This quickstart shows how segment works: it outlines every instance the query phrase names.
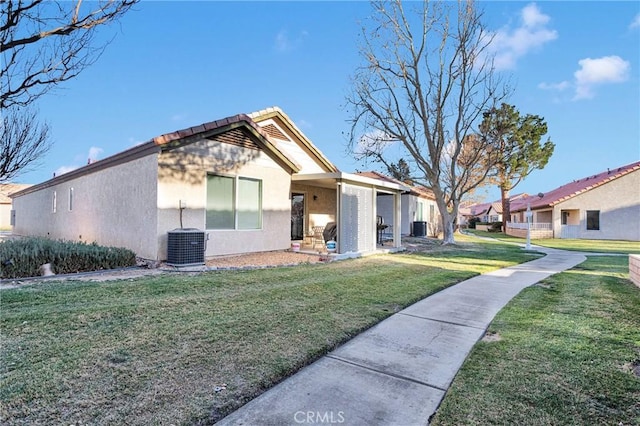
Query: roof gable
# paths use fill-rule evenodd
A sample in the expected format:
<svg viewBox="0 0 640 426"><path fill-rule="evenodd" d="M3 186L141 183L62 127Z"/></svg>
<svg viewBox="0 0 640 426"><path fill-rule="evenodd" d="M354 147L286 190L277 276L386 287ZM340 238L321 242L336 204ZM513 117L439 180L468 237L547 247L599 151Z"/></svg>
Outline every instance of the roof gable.
<svg viewBox="0 0 640 426"><path fill-rule="evenodd" d="M272 107L255 112L248 115L259 126L278 149L297 162L301 167L300 173L307 173L338 172L337 167L330 162L324 155L304 134L286 114L279 107Z"/></svg>

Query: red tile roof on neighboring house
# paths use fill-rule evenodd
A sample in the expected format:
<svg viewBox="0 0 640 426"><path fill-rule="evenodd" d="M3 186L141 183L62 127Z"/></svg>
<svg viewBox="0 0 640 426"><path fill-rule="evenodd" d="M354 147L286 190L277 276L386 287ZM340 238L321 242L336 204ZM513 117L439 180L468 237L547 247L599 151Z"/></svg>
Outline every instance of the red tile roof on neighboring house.
<svg viewBox="0 0 640 426"><path fill-rule="evenodd" d="M490 208L493 208L498 214L502 214L502 205L501 200L495 200L495 201L484 203L474 204L469 206L469 216L480 216L486 214ZM510 197L511 207L519 200L528 196L528 194L524 193L520 193Z"/></svg>
<svg viewBox="0 0 640 426"><path fill-rule="evenodd" d="M364 172L358 172L355 174L362 176L377 179L388 182L401 185L408 185L392 177L388 176L376 171L366 171ZM435 200L435 195L431 189L423 186L410 186L411 190L410 193L417 196L430 199Z"/></svg>
<svg viewBox="0 0 640 426"><path fill-rule="evenodd" d="M620 177L635 171L640 170L640 161L631 164L602 172L598 174L579 179L542 194L542 196L536 195L524 197L511 204L511 212L526 210L528 203L532 209L538 209L551 207L559 203L607 183Z"/></svg>

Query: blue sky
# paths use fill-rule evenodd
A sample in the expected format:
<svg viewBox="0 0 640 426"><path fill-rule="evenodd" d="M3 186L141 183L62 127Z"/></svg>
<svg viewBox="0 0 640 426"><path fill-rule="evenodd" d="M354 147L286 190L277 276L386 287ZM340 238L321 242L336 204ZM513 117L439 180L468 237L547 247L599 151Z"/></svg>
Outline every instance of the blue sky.
<svg viewBox="0 0 640 426"><path fill-rule="evenodd" d="M352 160L347 151L348 111L343 107L350 80L359 62L358 43L361 24L372 10L367 2L188 2L144 0L117 25L103 30L101 37L113 40L97 63L38 102L40 117L49 122L54 147L38 169L19 176L18 182L37 183L87 163L88 158L101 159L148 140L154 136L236 114L256 111L271 106L280 106L337 167L346 172L376 168ZM534 172L512 192L536 193L551 190L569 181L640 160L640 2L621 2L480 2L488 29L495 33L497 64L515 85L515 92L509 100L521 112L544 116L556 146L555 152L545 170ZM486 194L487 199L498 199L498 191L491 187Z"/></svg>

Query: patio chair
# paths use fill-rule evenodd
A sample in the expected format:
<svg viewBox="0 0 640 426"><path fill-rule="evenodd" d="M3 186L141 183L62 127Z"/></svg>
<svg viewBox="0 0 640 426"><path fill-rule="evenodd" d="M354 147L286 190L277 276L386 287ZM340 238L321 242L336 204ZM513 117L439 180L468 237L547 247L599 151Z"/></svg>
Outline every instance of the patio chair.
<svg viewBox="0 0 640 426"><path fill-rule="evenodd" d="M323 232L325 227L323 226L313 226L312 229L313 234L312 241L312 248L315 248L316 245L319 244L323 247L324 247L324 241Z"/></svg>

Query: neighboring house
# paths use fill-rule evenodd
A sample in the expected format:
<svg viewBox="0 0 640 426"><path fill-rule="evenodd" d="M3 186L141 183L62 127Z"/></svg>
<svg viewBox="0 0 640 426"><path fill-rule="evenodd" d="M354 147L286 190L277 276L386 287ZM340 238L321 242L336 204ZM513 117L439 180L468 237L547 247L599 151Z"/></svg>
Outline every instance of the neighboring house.
<svg viewBox="0 0 640 426"><path fill-rule="evenodd" d="M437 234L441 227L439 213L433 192L428 188L420 186L409 186L408 190L401 195L401 220L402 222L400 231L402 235L413 235L418 233L414 228L414 222L424 222L426 227L423 230L429 235ZM377 198L377 205L378 215L381 216L384 224L393 224L393 199L387 195L383 194L379 194ZM403 185L403 183L393 178L376 171L369 171L365 172L359 172L358 175L396 184ZM417 227L423 228L422 223Z"/></svg>
<svg viewBox="0 0 640 426"><path fill-rule="evenodd" d="M10 197L10 194L17 192L32 185L27 184L20 184L9 183L5 184L0 184L0 230L11 230L12 201Z"/></svg>
<svg viewBox="0 0 640 426"><path fill-rule="evenodd" d="M392 247L400 248L400 194L406 190L405 186L341 172L319 151L279 108L270 108L249 115L241 114L156 137L147 142L117 154L12 194L15 216L14 233L93 242L104 245L130 248L143 258L166 260L168 232L177 228L194 228L207 231L206 257L212 256L287 249L294 241L306 238L312 226L324 226L333 221L337 226L337 253L363 253L376 251L376 195L389 194L393 196L396 208Z"/></svg>
<svg viewBox="0 0 640 426"><path fill-rule="evenodd" d="M511 209L513 221L508 225L507 233L516 236L526 235L526 211L529 206L532 212L531 238L566 238L640 241L640 161L574 181L548 192L533 196L525 197L512 204Z"/></svg>
<svg viewBox="0 0 640 426"><path fill-rule="evenodd" d="M497 200L492 202L475 204L469 206L467 210L468 218L475 217L484 223L501 222L503 219L503 209L501 200ZM518 205L519 200L528 196L524 192L510 197L511 209L513 211L513 204Z"/></svg>

